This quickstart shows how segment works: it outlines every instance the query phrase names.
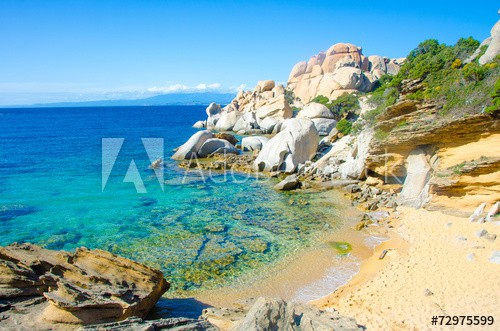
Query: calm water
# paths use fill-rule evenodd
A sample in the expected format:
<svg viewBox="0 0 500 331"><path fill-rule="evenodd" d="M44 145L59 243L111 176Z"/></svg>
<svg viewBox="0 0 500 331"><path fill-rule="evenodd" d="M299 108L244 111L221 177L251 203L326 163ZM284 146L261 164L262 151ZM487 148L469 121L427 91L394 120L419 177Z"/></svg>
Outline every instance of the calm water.
<svg viewBox="0 0 500 331"><path fill-rule="evenodd" d="M173 286L174 293L218 285L246 272L262 269L267 264L295 251L323 233L334 231L337 225L335 202L330 199L327 193L302 196L276 193L270 184L239 176L225 178L221 175L215 176L215 180L204 182L199 173L186 174L171 161L172 149L180 145L196 131L190 126L205 115L203 106L168 106L163 107L60 108L42 109L0 109L0 245L6 245L16 241L36 243L51 249L71 250L81 246L105 249L148 264L161 269ZM166 161L164 172L165 185L162 189L152 171L147 169L150 162L140 138L163 138ZM102 138L125 138L105 190L101 190ZM133 184L122 181L133 158L148 193L138 194Z"/></svg>

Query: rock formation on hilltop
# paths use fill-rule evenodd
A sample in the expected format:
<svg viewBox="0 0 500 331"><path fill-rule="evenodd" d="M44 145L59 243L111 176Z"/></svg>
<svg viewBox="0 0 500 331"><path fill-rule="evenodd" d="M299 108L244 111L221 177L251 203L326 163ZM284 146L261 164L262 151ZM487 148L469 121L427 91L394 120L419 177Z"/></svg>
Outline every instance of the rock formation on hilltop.
<svg viewBox="0 0 500 331"><path fill-rule="evenodd" d="M361 47L346 43L339 43L332 46L326 51L313 56L307 62L303 61L296 64L293 68L289 76L287 87L293 92L294 96L300 99L304 103L308 103L315 97L319 95L325 96L332 100L345 93L350 93L358 91L364 92L368 92L372 90L377 80L385 74L390 74L395 75L399 70L400 66L404 59L390 59L379 56L363 56Z"/></svg>

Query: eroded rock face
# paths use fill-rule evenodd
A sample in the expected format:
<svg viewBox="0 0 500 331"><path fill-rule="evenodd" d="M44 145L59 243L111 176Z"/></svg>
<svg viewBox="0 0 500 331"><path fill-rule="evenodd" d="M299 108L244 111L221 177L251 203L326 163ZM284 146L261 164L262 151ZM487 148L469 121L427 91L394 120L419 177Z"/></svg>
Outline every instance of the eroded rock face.
<svg viewBox="0 0 500 331"><path fill-rule="evenodd" d="M302 102L306 103L310 101L315 97L322 94L332 100L346 92L350 93L358 91L367 92L371 90L378 79L385 74L397 74L403 59L390 59L377 56L364 57L360 47L347 43L339 43L330 47L326 52L322 52L310 58L308 62L303 61L296 64L290 73L287 86L291 89L296 97L300 98Z"/></svg>
<svg viewBox="0 0 500 331"><path fill-rule="evenodd" d="M144 318L161 296L170 287L160 271L104 251L79 248L74 254L47 250L35 245L27 244L13 244L0 249L0 299L7 301L26 296L40 297L41 301L48 301L40 317L46 322L77 324L83 325L117 321L134 316Z"/></svg>

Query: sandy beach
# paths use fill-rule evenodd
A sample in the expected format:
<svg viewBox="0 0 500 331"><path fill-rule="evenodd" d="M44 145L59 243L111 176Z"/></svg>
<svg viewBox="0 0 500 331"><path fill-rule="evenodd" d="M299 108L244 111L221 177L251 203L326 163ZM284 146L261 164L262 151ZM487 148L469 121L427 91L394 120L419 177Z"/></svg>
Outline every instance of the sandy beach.
<svg viewBox="0 0 500 331"><path fill-rule="evenodd" d="M467 219L443 214L437 211L430 211L399 207L399 215L390 223L393 227L389 232L391 239L378 246L375 250L373 256L363 262L359 273L347 284L328 296L312 303L322 308L333 307L343 314L355 318L359 324L366 326L368 330L422 330L431 329L462 330L471 327L463 326L431 326L431 318L435 315L445 315L454 316L461 315L492 316L496 319L493 326L474 327L474 329L495 329L499 317L500 279L500 265L489 261L494 251L500 251L500 243L496 240L480 237L476 234L484 228L490 234L497 234L499 225L492 222L484 224L472 223ZM383 261L378 258L383 250L389 250Z"/></svg>

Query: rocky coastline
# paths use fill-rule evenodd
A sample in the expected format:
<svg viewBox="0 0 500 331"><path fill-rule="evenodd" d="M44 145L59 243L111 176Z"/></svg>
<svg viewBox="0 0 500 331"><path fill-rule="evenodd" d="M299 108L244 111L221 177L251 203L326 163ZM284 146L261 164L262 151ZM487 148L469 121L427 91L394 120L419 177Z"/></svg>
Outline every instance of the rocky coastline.
<svg viewBox="0 0 500 331"><path fill-rule="evenodd" d="M172 158L179 161L179 166L191 170L234 171L276 177L276 190L342 190L363 213L355 229L369 233L400 233L411 244L410 235L416 234L420 240L415 245L429 244L411 221L420 221L434 233L437 229L426 217L431 215L461 226L468 231L477 230L474 238L456 239L462 242L474 242L475 253L468 261L480 256L489 273L500 263L496 236L500 196L500 129L496 99L485 101L484 109L475 109L469 113L442 117L447 101L418 97L432 92L425 77L405 78L398 82L398 95L390 105L377 105L370 99L387 76L397 77L409 59L390 59L379 56L364 56L360 47L342 42L294 66L286 86L267 80L260 81L252 91L240 91L234 100L224 107L213 103L206 108L207 118L193 125L200 130L174 152ZM179 318L148 319L148 314L170 285L160 271L104 251L81 248L72 253L51 251L34 245L15 243L0 249L0 326L14 330L48 329L53 330L316 330L359 330L368 325L374 328L395 327L405 328L407 324L372 317L377 323L366 319L358 309L364 305L354 298L357 283L351 283L325 301L314 305L287 302L276 298L255 298L236 303L232 308L206 308L199 319ZM492 30L491 36L466 60L481 66L499 62L500 21ZM390 259L399 257L402 248L391 241L377 260L386 260L393 274L400 271ZM335 104L335 100L348 99L350 95L356 96L355 105ZM465 258L457 263L464 272L470 269ZM150 166L157 169L162 162L158 160ZM488 69L498 74L498 64ZM433 296L435 289L426 291L425 296ZM370 118L379 107L382 111ZM366 290L373 296L379 292Z"/></svg>

